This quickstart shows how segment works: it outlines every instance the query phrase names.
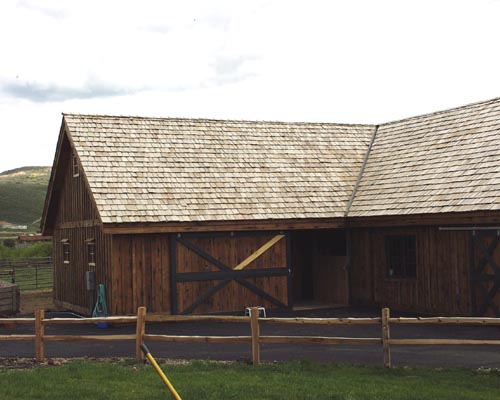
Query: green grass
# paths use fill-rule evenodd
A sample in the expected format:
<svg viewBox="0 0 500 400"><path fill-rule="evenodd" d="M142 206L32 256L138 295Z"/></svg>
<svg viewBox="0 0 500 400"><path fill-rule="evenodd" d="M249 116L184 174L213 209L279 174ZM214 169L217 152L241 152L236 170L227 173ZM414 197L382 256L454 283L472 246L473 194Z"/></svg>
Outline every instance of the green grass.
<svg viewBox="0 0 500 400"><path fill-rule="evenodd" d="M32 223L41 217L50 174L50 167L25 167L14 170L4 172L0 174L0 221L5 221L13 224L28 225ZM29 229L31 230L39 228L39 222Z"/></svg>
<svg viewBox="0 0 500 400"><path fill-rule="evenodd" d="M378 367L358 367L298 362L253 367L249 365L196 362L185 365L162 365L163 369L183 399L288 399L347 399L351 400L364 399L432 399L449 400L472 399L500 399L500 375L499 371L407 369L386 370ZM162 382L151 366L128 362L114 363L99 363L78 361L57 367L39 367L27 370L0 369L0 398L5 400L12 399L111 399L150 399L171 398Z"/></svg>
<svg viewBox="0 0 500 400"><path fill-rule="evenodd" d="M51 257L53 247L52 242L38 242L22 245L15 243L14 247L6 246L2 240L0 240L0 259L7 258L11 259L15 258L48 257Z"/></svg>

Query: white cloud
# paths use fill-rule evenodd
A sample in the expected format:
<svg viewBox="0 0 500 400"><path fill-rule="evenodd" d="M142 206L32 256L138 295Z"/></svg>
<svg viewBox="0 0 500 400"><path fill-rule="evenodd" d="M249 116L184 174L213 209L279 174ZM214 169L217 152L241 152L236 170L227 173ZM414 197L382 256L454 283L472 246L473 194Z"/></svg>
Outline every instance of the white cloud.
<svg viewBox="0 0 500 400"><path fill-rule="evenodd" d="M487 0L473 2L451 0L410 2L392 1L261 1L249 2L219 1L116 1L9 0L0 2L0 36L2 40L2 67L0 71L0 170L36 163L51 164L62 111L69 112L198 117L353 122L380 122L494 97L500 95L498 40L500 36L500 2Z"/></svg>

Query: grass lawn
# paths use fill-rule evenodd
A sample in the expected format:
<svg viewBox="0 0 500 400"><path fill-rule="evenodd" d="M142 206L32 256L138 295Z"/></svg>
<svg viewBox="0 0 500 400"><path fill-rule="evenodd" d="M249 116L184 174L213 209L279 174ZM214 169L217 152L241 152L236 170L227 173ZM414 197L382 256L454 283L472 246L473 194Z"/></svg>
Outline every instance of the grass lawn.
<svg viewBox="0 0 500 400"><path fill-rule="evenodd" d="M183 399L284 399L288 400L301 399L385 399L454 399L500 399L500 372L496 370L489 371L463 370L399 369L386 370L378 367L358 367L298 362L257 366L239 364L227 364L203 362L194 362L182 365L162 364L163 369ZM109 363L100 363L84 361L76 361L56 367L43 366L30 369L16 369L0 367L0 399L66 399L151 399L172 398L151 365L136 364L130 361Z"/></svg>

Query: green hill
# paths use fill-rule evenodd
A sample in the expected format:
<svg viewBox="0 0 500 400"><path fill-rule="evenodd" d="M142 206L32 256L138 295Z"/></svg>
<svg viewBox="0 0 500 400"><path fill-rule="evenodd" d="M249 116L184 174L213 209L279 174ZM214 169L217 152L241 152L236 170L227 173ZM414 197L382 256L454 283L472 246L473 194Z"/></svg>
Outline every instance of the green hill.
<svg viewBox="0 0 500 400"><path fill-rule="evenodd" d="M16 169L7 171L0 173L0 226L5 224L5 222L15 225L27 225L29 230L39 230L39 220L42 214L44 202L51 171L51 167L23 167Z"/></svg>

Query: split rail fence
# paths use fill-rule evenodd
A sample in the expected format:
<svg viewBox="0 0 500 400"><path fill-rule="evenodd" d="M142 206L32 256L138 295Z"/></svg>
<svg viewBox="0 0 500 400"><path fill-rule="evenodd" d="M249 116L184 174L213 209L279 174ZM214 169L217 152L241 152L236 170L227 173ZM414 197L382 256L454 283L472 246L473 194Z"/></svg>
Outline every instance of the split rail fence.
<svg viewBox="0 0 500 400"><path fill-rule="evenodd" d="M330 345L346 344L353 345L380 345L382 349L384 367L391 368L391 347L399 345L500 345L500 340L462 339L396 339L390 338L390 324L480 325L500 325L500 318L476 317L424 317L409 318L405 317L391 318L389 308L382 309L381 317L367 318L260 318L258 306L250 309L250 316L190 316L146 315L146 307L139 307L136 316L120 316L96 318L45 318L43 309L36 311L34 318L0 318L0 324L35 324L35 334L0 335L0 341L34 341L35 353L37 362L43 362L45 358L45 342L97 341L135 340L135 354L138 361L143 360L144 356L140 348L144 341L225 343L251 343L253 365L260 364L260 343L304 343ZM237 322L250 324L251 336L195 336L146 334L146 322L187 322L185 321ZM312 336L266 336L260 334L260 325L271 323L297 325L342 325L346 326L363 325L381 325L381 337L334 337ZM102 322L113 324L136 324L136 334L102 335L45 335L45 326L55 324L96 324Z"/></svg>

